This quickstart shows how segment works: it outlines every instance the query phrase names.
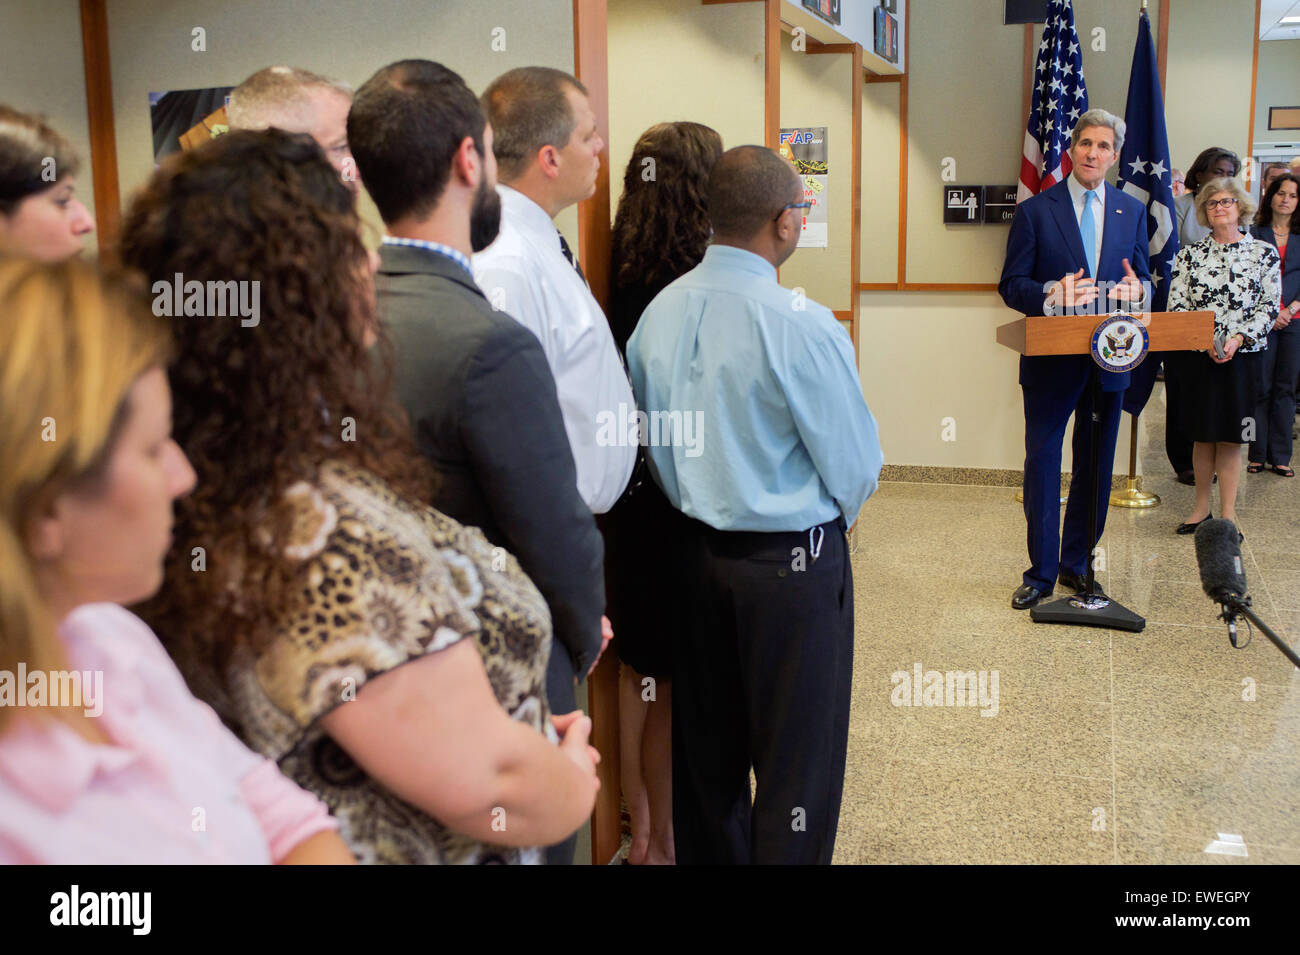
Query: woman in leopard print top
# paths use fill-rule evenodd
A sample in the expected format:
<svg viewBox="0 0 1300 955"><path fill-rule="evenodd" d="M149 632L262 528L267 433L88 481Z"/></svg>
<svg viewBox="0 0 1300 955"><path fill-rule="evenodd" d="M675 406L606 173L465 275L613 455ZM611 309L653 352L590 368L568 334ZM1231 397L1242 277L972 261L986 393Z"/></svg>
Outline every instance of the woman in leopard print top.
<svg viewBox="0 0 1300 955"><path fill-rule="evenodd" d="M541 847L565 839L590 814L598 784L585 716L549 714L543 686L552 633L546 604L510 554L429 507L432 483L369 350L378 337L372 280L351 197L311 139L272 130L232 133L165 163L128 212L122 256L155 283L221 281L231 275L261 283L261 313L253 327L225 317L175 316L178 355L170 371L176 416L174 434L198 472L198 489L177 505L177 526L161 595L141 610L172 652L195 693L209 702L252 748L276 760L285 774L321 798L341 822L340 834L361 861L389 863L539 862Z"/></svg>
<svg viewBox="0 0 1300 955"><path fill-rule="evenodd" d="M303 562L298 571L299 589L280 611L276 641L255 659L248 655L229 668L223 677L244 734L254 748L275 758L286 775L324 801L339 820L344 837L363 862L441 863L540 862L539 850L488 845L451 830L372 779L327 733L332 712L351 701L368 680L421 656L438 653L465 639L476 647L495 699L512 719L555 741L545 694L545 667L551 639L549 615L544 600L510 554L489 544L478 528L465 528L430 507L412 506L370 473L341 463L328 463L315 484L303 482L288 490L294 508L293 535L285 550Z"/></svg>

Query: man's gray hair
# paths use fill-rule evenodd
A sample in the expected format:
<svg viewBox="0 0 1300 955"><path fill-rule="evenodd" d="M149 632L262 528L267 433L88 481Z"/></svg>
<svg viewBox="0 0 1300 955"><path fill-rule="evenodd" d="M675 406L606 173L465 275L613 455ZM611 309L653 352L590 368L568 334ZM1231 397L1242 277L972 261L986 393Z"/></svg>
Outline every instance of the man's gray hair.
<svg viewBox="0 0 1300 955"><path fill-rule="evenodd" d="M269 127L296 127L302 110L306 106L304 93L327 88L351 99L354 91L348 85L300 68L285 66L272 66L252 74L231 92L227 109L227 119L231 129L263 129Z"/></svg>
<svg viewBox="0 0 1300 955"><path fill-rule="evenodd" d="M1071 147L1076 146L1083 130L1092 127L1105 127L1111 129L1114 134L1114 151L1117 156L1121 152L1126 132L1126 123L1122 118L1104 109L1098 108L1092 108L1080 116L1071 132Z"/></svg>

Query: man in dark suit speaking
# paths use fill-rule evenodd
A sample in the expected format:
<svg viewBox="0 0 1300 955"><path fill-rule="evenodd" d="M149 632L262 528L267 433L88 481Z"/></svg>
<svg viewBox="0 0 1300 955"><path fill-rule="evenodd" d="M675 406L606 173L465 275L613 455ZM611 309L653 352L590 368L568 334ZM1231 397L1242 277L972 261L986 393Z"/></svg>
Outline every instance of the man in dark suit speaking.
<svg viewBox="0 0 1300 955"><path fill-rule="evenodd" d="M1062 314L1103 314L1115 308L1138 312L1149 300L1148 239L1144 204L1105 182L1105 174L1121 153L1125 121L1102 109L1091 109L1079 117L1071 135L1072 172L1062 182L1021 203L1013 221L998 292L1008 306L1028 316ZM1064 588L1083 591L1091 546L1087 497L1093 403L1090 378L1093 362L1089 355L1021 357L1019 377L1024 399L1026 456L1023 487L1030 565L1012 599L1014 609L1027 609L1051 595L1058 576ZM1123 391L1129 384L1129 374L1103 371L1098 496L1098 540L1104 527ZM1073 469L1062 537L1058 530L1062 442L1070 413L1076 415L1072 441Z"/></svg>

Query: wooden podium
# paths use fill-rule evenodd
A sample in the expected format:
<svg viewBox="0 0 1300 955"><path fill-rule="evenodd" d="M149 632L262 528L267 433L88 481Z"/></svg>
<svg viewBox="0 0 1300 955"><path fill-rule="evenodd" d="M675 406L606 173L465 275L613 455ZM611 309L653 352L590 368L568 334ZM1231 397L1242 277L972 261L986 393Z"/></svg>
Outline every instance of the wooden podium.
<svg viewBox="0 0 1300 955"><path fill-rule="evenodd" d="M1040 316L1024 317L998 327L995 334L998 343L1027 356L1091 355L1093 334L1110 317L1105 314L1091 315ZM1085 592L1032 607L1029 615L1035 622L1100 627L1138 632L1145 628L1145 619L1102 594L1096 587L1094 561L1089 559ZM1147 330L1149 339L1148 360L1150 353L1210 349L1213 339L1214 313L1207 311L1190 312L1131 313ZM1101 370L1094 360L1091 378L1093 402L1089 500L1090 556L1095 552L1097 541L1097 492L1100 481L1100 415L1096 412L1101 396ZM1106 479L1109 484L1112 462L1106 462Z"/></svg>
<svg viewBox="0 0 1300 955"><path fill-rule="evenodd" d="M1092 333L1107 315L1097 315L1024 317L998 327L995 334L998 343L1027 356L1046 356L1090 353ZM1212 345L1214 313L1209 311L1133 313L1147 327L1150 340L1149 352L1163 352L1185 350L1208 350Z"/></svg>

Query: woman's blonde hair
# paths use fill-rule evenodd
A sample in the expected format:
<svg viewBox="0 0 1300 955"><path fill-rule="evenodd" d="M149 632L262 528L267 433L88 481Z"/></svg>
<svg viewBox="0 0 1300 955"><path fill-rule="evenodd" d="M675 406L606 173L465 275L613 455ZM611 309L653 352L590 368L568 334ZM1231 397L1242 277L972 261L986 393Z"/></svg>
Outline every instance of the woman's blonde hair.
<svg viewBox="0 0 1300 955"><path fill-rule="evenodd" d="M154 318L122 281L103 278L89 267L72 261L50 265L14 259L0 259L0 464L0 614L0 670L14 674L20 660L29 671L62 669L63 656L46 601L37 584L36 567L26 544L30 523L40 509L66 490L93 486L102 475L117 437L129 414L126 398L133 383L147 369L167 362L171 338L166 323ZM13 715L9 707L0 706L0 731Z"/></svg>
<svg viewBox="0 0 1300 955"><path fill-rule="evenodd" d="M1205 228L1210 228L1206 206L1210 199L1219 192L1230 192L1237 200L1240 224L1250 223L1257 208L1238 179L1226 177L1218 177L1205 182L1197 192L1195 200L1195 212L1198 223Z"/></svg>

